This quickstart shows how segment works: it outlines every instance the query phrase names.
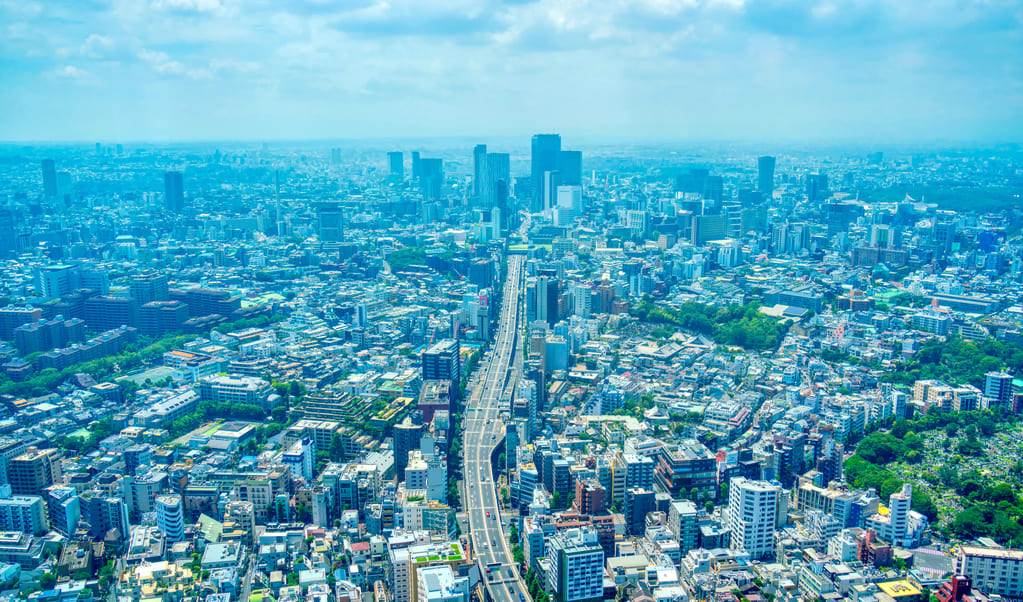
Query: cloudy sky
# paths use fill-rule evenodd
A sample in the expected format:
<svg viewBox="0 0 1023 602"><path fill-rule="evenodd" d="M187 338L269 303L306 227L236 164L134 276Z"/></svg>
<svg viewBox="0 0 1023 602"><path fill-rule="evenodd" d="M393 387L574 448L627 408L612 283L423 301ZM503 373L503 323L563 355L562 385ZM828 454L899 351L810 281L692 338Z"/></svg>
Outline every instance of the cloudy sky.
<svg viewBox="0 0 1023 602"><path fill-rule="evenodd" d="M516 135L553 130L567 135L706 140L847 140L880 141L948 140L1017 141L1023 137L1023 0L286 0L0 0L0 141L296 139Z"/></svg>

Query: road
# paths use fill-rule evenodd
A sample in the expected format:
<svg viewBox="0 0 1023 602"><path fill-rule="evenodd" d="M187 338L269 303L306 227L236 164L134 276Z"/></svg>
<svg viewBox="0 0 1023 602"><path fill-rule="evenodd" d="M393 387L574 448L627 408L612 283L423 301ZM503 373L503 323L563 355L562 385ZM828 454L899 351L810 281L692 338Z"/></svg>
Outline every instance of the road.
<svg viewBox="0 0 1023 602"><path fill-rule="evenodd" d="M520 602L521 598L530 599L523 580L518 576L510 546L501 521L497 489L490 459L494 448L504 437L504 424L499 418L501 399L510 366L518 352L516 333L518 327L524 256L512 256L508 258L508 272L504 286L498 330L491 350L474 375L469 388L471 392L466 404L466 427L464 437L464 475L465 501L469 519L472 547L482 566L484 581L491 598L497 602ZM498 562L502 567L493 569L488 578L487 566Z"/></svg>

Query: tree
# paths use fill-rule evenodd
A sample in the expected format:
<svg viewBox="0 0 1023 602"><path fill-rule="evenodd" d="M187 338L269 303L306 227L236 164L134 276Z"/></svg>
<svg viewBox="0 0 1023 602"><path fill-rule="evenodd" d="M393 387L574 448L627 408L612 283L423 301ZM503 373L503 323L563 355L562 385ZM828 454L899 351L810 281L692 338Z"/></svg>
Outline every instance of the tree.
<svg viewBox="0 0 1023 602"><path fill-rule="evenodd" d="M328 450L328 453L330 460L337 462L344 460L345 452L344 441L340 433L334 433L331 438Z"/></svg>
<svg viewBox="0 0 1023 602"><path fill-rule="evenodd" d="M561 507L562 496L561 496L560 492L555 492L551 498L551 507L555 509L560 509Z"/></svg>
<svg viewBox="0 0 1023 602"><path fill-rule="evenodd" d="M501 492L502 503L505 507L509 504L510 500L510 495L509 491L507 487L502 487Z"/></svg>
<svg viewBox="0 0 1023 602"><path fill-rule="evenodd" d="M57 582L57 577L51 573L44 573L39 579L39 584L40 588L44 591L52 590Z"/></svg>

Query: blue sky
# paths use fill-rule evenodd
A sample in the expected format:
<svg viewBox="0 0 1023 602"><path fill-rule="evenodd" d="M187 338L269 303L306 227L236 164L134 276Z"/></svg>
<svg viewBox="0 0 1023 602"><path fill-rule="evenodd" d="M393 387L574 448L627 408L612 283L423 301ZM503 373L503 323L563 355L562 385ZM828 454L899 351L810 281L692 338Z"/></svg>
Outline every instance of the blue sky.
<svg viewBox="0 0 1023 602"><path fill-rule="evenodd" d="M1023 0L540 0L288 0L0 0L0 141L89 141L275 139L520 135L553 130L569 135L702 140L870 141L957 140L1018 141L1023 135Z"/></svg>

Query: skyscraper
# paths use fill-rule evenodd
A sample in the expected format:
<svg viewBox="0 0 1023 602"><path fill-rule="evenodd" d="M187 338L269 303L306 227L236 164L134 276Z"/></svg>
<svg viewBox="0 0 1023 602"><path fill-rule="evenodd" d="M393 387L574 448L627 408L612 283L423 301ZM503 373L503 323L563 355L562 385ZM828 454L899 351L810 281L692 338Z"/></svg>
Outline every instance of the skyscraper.
<svg viewBox="0 0 1023 602"><path fill-rule="evenodd" d="M500 204L499 194L500 190L499 182L504 182L504 189L507 190L507 184L510 178L510 156L506 153L488 153L484 160L485 168L482 174L482 181L478 192L482 207L489 208L497 207L503 210L506 208Z"/></svg>
<svg viewBox="0 0 1023 602"><path fill-rule="evenodd" d="M396 184L400 184L404 179L404 174L403 153L399 151L395 151L393 152L388 152L389 169L389 173L391 181Z"/></svg>
<svg viewBox="0 0 1023 602"><path fill-rule="evenodd" d="M558 156L558 170L561 175L561 185L580 186L582 183L582 151L562 150Z"/></svg>
<svg viewBox="0 0 1023 602"><path fill-rule="evenodd" d="M165 206L167 210L177 213L183 212L185 206L183 184L183 172L170 171L165 173Z"/></svg>
<svg viewBox="0 0 1023 602"><path fill-rule="evenodd" d="M51 198L57 196L57 180L54 160L50 159L42 159L41 164L43 179L44 197Z"/></svg>
<svg viewBox="0 0 1023 602"><path fill-rule="evenodd" d="M411 151L412 169L412 176L413 180L418 180L421 175L421 157L419 151Z"/></svg>
<svg viewBox="0 0 1023 602"><path fill-rule="evenodd" d="M543 196L545 176L547 172L557 171L561 146L561 137L557 134L537 134L532 137L531 150L531 176L533 188L533 196L531 206L532 212L540 212L543 208Z"/></svg>
<svg viewBox="0 0 1023 602"><path fill-rule="evenodd" d="M425 200L432 201L439 201L443 195L444 174L443 169L443 160L438 158L424 158L419 160L420 166L420 173L419 184Z"/></svg>
<svg viewBox="0 0 1023 602"><path fill-rule="evenodd" d="M773 195L773 185L776 160L774 156L762 156L758 158L758 189L762 194L762 198L769 201Z"/></svg>
<svg viewBox="0 0 1023 602"><path fill-rule="evenodd" d="M479 198L484 195L483 189L484 180L486 172L487 152L487 148L485 144L477 144L473 150L473 180L472 197Z"/></svg>

